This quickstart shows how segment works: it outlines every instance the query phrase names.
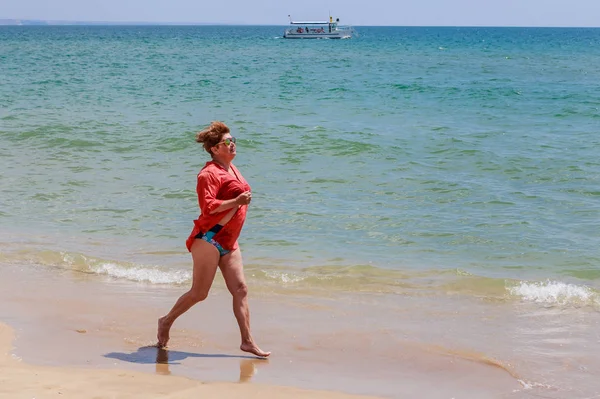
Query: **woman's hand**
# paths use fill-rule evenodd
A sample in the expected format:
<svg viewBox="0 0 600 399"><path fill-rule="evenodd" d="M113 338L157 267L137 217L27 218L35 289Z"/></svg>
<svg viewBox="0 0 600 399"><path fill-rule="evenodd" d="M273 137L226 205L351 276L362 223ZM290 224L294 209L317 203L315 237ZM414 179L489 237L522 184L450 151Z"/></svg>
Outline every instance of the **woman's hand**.
<svg viewBox="0 0 600 399"><path fill-rule="evenodd" d="M236 204L241 205L247 205L251 202L252 196L252 195L251 191L245 191L236 198Z"/></svg>

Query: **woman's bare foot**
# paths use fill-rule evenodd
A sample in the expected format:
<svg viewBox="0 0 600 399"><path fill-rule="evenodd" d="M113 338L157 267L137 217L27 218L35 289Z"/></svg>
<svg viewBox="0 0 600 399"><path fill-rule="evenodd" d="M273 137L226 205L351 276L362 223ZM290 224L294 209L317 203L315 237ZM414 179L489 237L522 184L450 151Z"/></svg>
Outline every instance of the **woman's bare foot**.
<svg viewBox="0 0 600 399"><path fill-rule="evenodd" d="M170 337L169 338L170 326L165 321L165 317L162 317L158 319L158 328L157 337L158 341L157 345L160 349L166 347Z"/></svg>
<svg viewBox="0 0 600 399"><path fill-rule="evenodd" d="M249 343L242 343L240 347L241 350L247 352L251 353L259 357L267 357L272 353L270 352L266 352L261 350L257 345L252 342L247 342Z"/></svg>

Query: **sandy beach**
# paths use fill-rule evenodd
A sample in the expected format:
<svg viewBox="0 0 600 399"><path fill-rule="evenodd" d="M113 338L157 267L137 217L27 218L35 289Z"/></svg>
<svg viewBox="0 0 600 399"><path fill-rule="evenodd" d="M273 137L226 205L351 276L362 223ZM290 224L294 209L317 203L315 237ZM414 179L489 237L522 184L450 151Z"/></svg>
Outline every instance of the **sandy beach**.
<svg viewBox="0 0 600 399"><path fill-rule="evenodd" d="M239 351L238 336L227 293L218 282L208 300L193 309L174 326L168 351L155 348L156 318L184 287L153 287L114 280L109 283L103 277L69 271L57 273L42 266L4 265L0 270L0 299L3 304L3 321L15 329L16 340L8 326L2 326L2 386L0 393L12 398L54 397L60 392L62 397L93 398L118 398L163 396L185 398L204 394L210 397L301 397L332 398L360 395L401 398L419 396L430 398L444 398L456 395L466 398L522 397L521 385L509 366L474 352L462 352L401 337L384 326L369 325L373 310L366 301L349 306L343 299L256 295L252 299L254 332L261 345L274 353L268 360L255 358ZM380 304L376 307L382 312L390 311ZM419 327L406 325L405 331Z"/></svg>

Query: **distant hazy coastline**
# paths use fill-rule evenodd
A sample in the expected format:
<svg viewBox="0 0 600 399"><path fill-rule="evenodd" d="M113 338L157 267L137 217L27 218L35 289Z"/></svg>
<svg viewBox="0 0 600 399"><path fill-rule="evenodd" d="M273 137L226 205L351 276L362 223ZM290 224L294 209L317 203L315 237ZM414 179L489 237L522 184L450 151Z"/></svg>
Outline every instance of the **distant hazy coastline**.
<svg viewBox="0 0 600 399"><path fill-rule="evenodd" d="M14 19L0 19L0 26L4 26L8 25L13 26L40 26L63 25L221 25L214 23L184 22L150 22L128 21L68 21L46 20L15 19Z"/></svg>

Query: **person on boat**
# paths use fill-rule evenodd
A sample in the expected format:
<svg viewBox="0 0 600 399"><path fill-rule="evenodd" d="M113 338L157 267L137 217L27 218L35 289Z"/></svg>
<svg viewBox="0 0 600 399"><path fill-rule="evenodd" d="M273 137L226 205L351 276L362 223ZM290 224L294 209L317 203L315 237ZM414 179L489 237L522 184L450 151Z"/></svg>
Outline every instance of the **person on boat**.
<svg viewBox="0 0 600 399"><path fill-rule="evenodd" d="M211 156L212 160L206 163L197 176L197 185L196 189L201 213L198 219L194 220L194 227L186 242L187 249L191 252L193 263L192 287L179 298L168 314L159 319L157 337L159 347L165 347L169 340L170 329L176 319L197 303L207 298L218 267L221 271L227 287L233 298L233 311L239 327L241 336L241 350L264 358L271 354L260 349L253 339L250 329L250 315L248 301L248 290L244 274L242 256L237 240L241 232L252 197L250 186L232 162L236 155L236 139L230 134L230 130L224 123L216 121L196 135L196 139Z"/></svg>

